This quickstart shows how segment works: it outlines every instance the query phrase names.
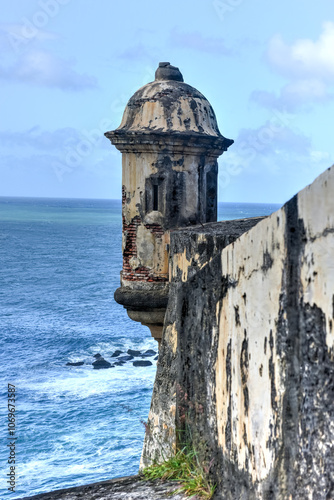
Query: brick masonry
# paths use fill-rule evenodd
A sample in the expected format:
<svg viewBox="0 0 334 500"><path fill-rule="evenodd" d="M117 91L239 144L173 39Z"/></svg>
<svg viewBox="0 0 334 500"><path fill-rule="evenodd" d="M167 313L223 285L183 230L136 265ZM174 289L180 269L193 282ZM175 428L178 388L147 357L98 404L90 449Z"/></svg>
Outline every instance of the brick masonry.
<svg viewBox="0 0 334 500"><path fill-rule="evenodd" d="M140 216L135 216L128 225L126 222L123 215L123 233L125 237L125 245L123 253L123 267L122 276L123 280L132 281L163 282L168 282L168 277L155 274L153 270L147 267L141 266L134 269L131 265L130 260L137 257L137 228L142 224L157 238L161 239L164 234L163 228L157 224L143 224L141 220ZM125 195L123 195L123 199L125 199Z"/></svg>

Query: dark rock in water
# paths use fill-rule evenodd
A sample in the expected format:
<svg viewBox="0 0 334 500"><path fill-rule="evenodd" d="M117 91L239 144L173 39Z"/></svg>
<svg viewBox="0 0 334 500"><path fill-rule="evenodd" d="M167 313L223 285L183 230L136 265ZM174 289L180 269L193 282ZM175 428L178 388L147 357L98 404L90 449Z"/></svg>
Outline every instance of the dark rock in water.
<svg viewBox="0 0 334 500"><path fill-rule="evenodd" d="M128 349L127 353L132 356L134 357L138 357L141 356L141 352L136 350Z"/></svg>
<svg viewBox="0 0 334 500"><path fill-rule="evenodd" d="M146 351L141 355L142 359L144 357L148 357L153 356L157 354L156 351L155 351L151 349Z"/></svg>
<svg viewBox="0 0 334 500"><path fill-rule="evenodd" d="M154 359L156 362L159 358L159 355L157 355Z"/></svg>
<svg viewBox="0 0 334 500"><path fill-rule="evenodd" d="M133 356L129 355L127 356L122 356L118 358L118 361L125 361L123 362L129 361L133 359Z"/></svg>
<svg viewBox="0 0 334 500"><path fill-rule="evenodd" d="M102 358L102 357L100 353L98 353L93 356L93 357L97 359Z"/></svg>
<svg viewBox="0 0 334 500"><path fill-rule="evenodd" d="M84 361L79 361L77 362L70 362L66 363L66 366L80 366L84 365Z"/></svg>
<svg viewBox="0 0 334 500"><path fill-rule="evenodd" d="M133 362L133 366L139 367L150 366L152 365L152 362L148 360L138 360Z"/></svg>
<svg viewBox="0 0 334 500"><path fill-rule="evenodd" d="M101 357L94 362L92 364L95 370L96 369L104 369L112 367L111 363L110 363L103 358Z"/></svg>
<svg viewBox="0 0 334 500"><path fill-rule="evenodd" d="M121 352L123 351L117 350L110 356L113 357L117 357L124 352Z"/></svg>

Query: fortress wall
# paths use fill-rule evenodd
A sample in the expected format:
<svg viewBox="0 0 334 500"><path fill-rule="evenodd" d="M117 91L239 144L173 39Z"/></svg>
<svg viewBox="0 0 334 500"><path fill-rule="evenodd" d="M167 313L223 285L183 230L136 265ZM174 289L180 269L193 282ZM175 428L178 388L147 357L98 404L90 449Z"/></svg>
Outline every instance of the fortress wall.
<svg viewBox="0 0 334 500"><path fill-rule="evenodd" d="M326 171L277 212L262 220L229 221L171 232L171 285L157 374L142 459L142 465L171 454L180 438L190 440L204 462L211 465L211 473L218 484L217 498L236 499L329 499L334 498L334 254L334 167Z"/></svg>
<svg viewBox="0 0 334 500"><path fill-rule="evenodd" d="M183 327L183 319L185 315L180 297L188 293L191 288L189 278L195 278L203 267L208 270L208 262L219 259L220 251L226 246L237 239L243 233L260 221L263 217L233 221L227 221L223 223L210 223L188 229L176 230L171 233L171 245L170 249L171 261L170 275L171 279L168 304L164 324L163 339L159 349L159 358L150 411L141 460L141 469L156 460L160 461L172 455L176 448L176 391L178 375L181 364L178 334Z"/></svg>

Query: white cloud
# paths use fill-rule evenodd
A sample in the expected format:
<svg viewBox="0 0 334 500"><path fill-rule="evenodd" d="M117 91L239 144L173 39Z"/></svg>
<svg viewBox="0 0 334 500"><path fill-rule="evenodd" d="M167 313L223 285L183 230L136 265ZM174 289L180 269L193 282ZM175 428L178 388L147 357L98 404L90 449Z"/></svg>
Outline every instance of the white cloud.
<svg viewBox="0 0 334 500"><path fill-rule="evenodd" d="M226 47L225 42L223 38L211 37L204 37L200 32L196 31L188 33L182 32L175 28L171 31L170 39L172 45L179 48L185 48L208 53L216 54L229 55L232 51Z"/></svg>
<svg viewBox="0 0 334 500"><path fill-rule="evenodd" d="M301 108L306 109L315 104L322 104L334 98L332 88L334 81L334 22L326 22L318 39L314 41L310 39L300 39L289 45L285 43L280 35L276 35L270 40L267 53L267 61L273 69L289 80L276 95L273 91L260 90L254 91L251 95L251 99L264 107L285 110L291 112Z"/></svg>
<svg viewBox="0 0 334 500"><path fill-rule="evenodd" d="M0 145L3 151L8 149L9 152L14 150L23 155L30 154L33 150L37 155L44 151L55 153L60 157L65 157L67 153L72 151L82 156L83 158L91 155L93 151L107 151L110 155L114 153L114 148L111 148L109 142L104 135L104 131L99 126L92 129L79 131L71 127L66 127L52 131L42 130L38 127L34 127L29 130L16 132L6 131L0 131Z"/></svg>
<svg viewBox="0 0 334 500"><path fill-rule="evenodd" d="M52 131L46 131L42 130L38 127L34 127L29 130L17 132L5 131L0 131L0 143L2 147L8 147L10 150L19 146L21 150L26 147L32 148L36 150L45 151L49 151L51 150L58 151L67 146L80 140L80 134L76 129L68 127Z"/></svg>
<svg viewBox="0 0 334 500"><path fill-rule="evenodd" d="M53 40L59 38L56 34L50 31L43 30L36 27L35 26L33 31L28 32L27 28L24 24L4 23L0 23L0 51L5 52L11 52L16 53L25 49L29 43L34 42L34 43L47 40Z"/></svg>
<svg viewBox="0 0 334 500"><path fill-rule="evenodd" d="M151 60L152 57L151 52L145 45L141 43L137 43L137 44L127 47L124 51L117 55L121 58L128 60L137 62L143 60L143 59L147 59Z"/></svg>
<svg viewBox="0 0 334 500"><path fill-rule="evenodd" d="M69 127L50 131L42 130L38 127L34 127L29 130L17 132L0 131L0 142L2 162L0 167L2 176L9 170L17 172L19 167L30 170L37 179L38 172L49 170L60 181L70 176L92 172L98 177L102 177L115 161L119 164L119 152L110 147L110 142L103 136L103 131L98 128L80 131Z"/></svg>
<svg viewBox="0 0 334 500"><path fill-rule="evenodd" d="M327 22L323 24L323 30L316 42L310 39L299 39L289 46L285 43L280 35L275 36L270 41L267 54L270 65L284 75L292 78L309 79L318 79L325 82L334 83L334 22Z"/></svg>
<svg viewBox="0 0 334 500"><path fill-rule="evenodd" d="M263 91L253 91L251 94L251 99L266 108L272 109L273 108L288 112L295 112L297 109L302 108L306 109L312 104L319 103L324 103L332 99L333 95L327 85L322 81L315 79L304 80L298 80L292 81L282 87L278 95L273 92Z"/></svg>
<svg viewBox="0 0 334 500"><path fill-rule="evenodd" d="M75 61L70 59L65 60L42 47L48 41L56 39L58 36L53 33L33 27L33 31L29 34L27 26L15 24L0 24L0 53L1 57L0 68L0 79L12 82L33 84L33 85L59 88L63 90L78 91L97 87L97 81L95 77L85 74L80 74L75 68Z"/></svg>
<svg viewBox="0 0 334 500"><path fill-rule="evenodd" d="M311 158L312 162L317 163L322 163L325 161L329 166L333 159L328 152L314 150L312 151L311 152Z"/></svg>
<svg viewBox="0 0 334 500"><path fill-rule="evenodd" d="M235 142L219 161L219 197L225 201L233 201L258 202L259 186L264 186L260 201L267 202L282 202L286 201L312 181L318 175L333 163L328 152L313 149L311 139L293 128L293 117L284 114L279 120L279 113L260 127L253 129L249 128L241 130Z"/></svg>
<svg viewBox="0 0 334 500"><path fill-rule="evenodd" d="M84 74L79 74L74 68L74 61L64 60L44 50L30 49L19 56L14 63L0 66L0 78L4 80L58 88L65 90L75 91L97 87L97 81L95 77Z"/></svg>
<svg viewBox="0 0 334 500"><path fill-rule="evenodd" d="M256 129L241 129L234 148L235 153L239 156L241 164L248 162L252 163L253 159L257 158L259 155L264 156L278 156L285 153L302 155L303 156L308 156L311 148L311 142L310 138L286 125L289 121L291 122L293 118L287 115L282 117L274 116L260 127Z"/></svg>

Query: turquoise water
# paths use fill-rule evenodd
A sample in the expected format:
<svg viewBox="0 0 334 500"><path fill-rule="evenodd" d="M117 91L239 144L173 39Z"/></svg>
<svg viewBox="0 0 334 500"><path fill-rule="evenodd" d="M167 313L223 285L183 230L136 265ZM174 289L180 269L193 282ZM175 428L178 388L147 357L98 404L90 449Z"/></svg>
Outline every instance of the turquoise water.
<svg viewBox="0 0 334 500"><path fill-rule="evenodd" d="M119 272L121 268L121 203L117 200L77 200L0 198L0 302L2 371L1 378L1 469L1 498L14 498L137 473L145 428L141 421L145 421L148 414L156 367L136 368L130 363L107 370L92 370L93 355L100 352L107 360L116 349L157 350L156 342L152 339L148 329L130 320L123 308L114 302L113 292L119 285ZM6 403L8 382L16 386L16 494L7 491L8 455L7 408ZM279 205L225 203L219 205L219 219L229 219L266 215L277 209ZM84 361L84 366L68 367L66 362Z"/></svg>

